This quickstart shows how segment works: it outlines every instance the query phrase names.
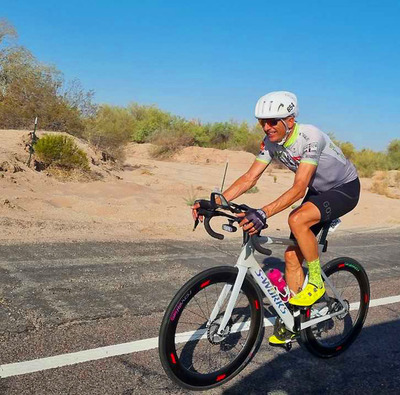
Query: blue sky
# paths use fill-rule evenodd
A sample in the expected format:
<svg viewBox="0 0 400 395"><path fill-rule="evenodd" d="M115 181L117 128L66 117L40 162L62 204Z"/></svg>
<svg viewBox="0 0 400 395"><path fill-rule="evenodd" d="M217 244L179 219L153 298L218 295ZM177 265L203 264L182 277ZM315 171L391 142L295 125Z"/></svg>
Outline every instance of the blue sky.
<svg viewBox="0 0 400 395"><path fill-rule="evenodd" d="M123 105L133 102L156 105L162 109L189 119L195 118L207 122L232 120L254 122L254 106L260 96L272 90L290 90L298 96L300 110L299 123L313 123L324 131L333 133L339 140L352 142L358 148L385 149L390 141L400 137L400 128L397 115L400 108L400 52L397 45L400 40L400 0L310 1L215 1L204 0L200 2L135 0L99 1L88 0L60 2L45 0L30 1L2 0L1 16L7 18L18 30L20 44L27 46L41 61L53 64L64 73L66 80L78 78L86 89L94 89L96 102Z"/></svg>

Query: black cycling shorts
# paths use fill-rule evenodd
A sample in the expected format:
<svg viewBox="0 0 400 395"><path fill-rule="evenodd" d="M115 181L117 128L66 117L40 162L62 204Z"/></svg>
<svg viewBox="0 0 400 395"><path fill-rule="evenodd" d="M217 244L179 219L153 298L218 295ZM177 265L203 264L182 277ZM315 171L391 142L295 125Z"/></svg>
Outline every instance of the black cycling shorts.
<svg viewBox="0 0 400 395"><path fill-rule="evenodd" d="M321 221L317 224L311 227L312 232L317 235L322 228L324 224L340 217L354 209L359 201L360 191L360 182L358 177L356 179L340 186L321 193L316 192L315 190L309 189L302 203L303 204L308 201L314 204L319 210L321 214ZM294 239L293 234L291 234L290 238Z"/></svg>

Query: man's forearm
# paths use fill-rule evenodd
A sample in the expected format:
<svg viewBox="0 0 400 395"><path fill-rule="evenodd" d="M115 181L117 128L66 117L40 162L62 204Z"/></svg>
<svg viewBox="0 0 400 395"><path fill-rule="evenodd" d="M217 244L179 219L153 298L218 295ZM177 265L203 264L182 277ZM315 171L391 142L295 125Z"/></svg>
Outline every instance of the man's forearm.
<svg viewBox="0 0 400 395"><path fill-rule="evenodd" d="M240 196L248 190L252 188L257 182L257 179L252 179L248 177L245 175L243 175L232 184L228 189L223 192L224 197L229 201L231 201L235 199Z"/></svg>

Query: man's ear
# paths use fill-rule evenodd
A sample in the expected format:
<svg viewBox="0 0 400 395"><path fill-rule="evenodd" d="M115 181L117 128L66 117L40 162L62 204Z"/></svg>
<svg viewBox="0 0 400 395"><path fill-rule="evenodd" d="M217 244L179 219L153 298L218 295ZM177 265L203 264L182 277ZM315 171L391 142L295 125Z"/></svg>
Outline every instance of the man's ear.
<svg viewBox="0 0 400 395"><path fill-rule="evenodd" d="M295 119L294 117L290 117L287 122L289 129L293 128L293 127L295 123Z"/></svg>

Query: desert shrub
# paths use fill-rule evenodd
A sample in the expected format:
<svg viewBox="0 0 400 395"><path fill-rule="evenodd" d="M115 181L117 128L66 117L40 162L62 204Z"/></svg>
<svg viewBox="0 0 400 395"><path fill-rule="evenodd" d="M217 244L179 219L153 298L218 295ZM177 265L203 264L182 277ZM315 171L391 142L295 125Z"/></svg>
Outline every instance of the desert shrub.
<svg viewBox="0 0 400 395"><path fill-rule="evenodd" d="M264 136L262 135L264 134L251 132L246 135L246 141L242 144L240 148L245 151L251 153L255 155L258 155L260 151L261 141L262 143Z"/></svg>
<svg viewBox="0 0 400 395"><path fill-rule="evenodd" d="M227 122L222 123L218 122L219 123L208 124L206 127L210 136L210 145L215 148L226 149L228 145L228 143L232 138L234 133L234 129L233 125Z"/></svg>
<svg viewBox="0 0 400 395"><path fill-rule="evenodd" d="M188 124L189 129L194 139L194 144L201 147L209 147L210 145L210 141L211 137L209 133L207 128L202 125L199 121L189 121Z"/></svg>
<svg viewBox="0 0 400 395"><path fill-rule="evenodd" d="M83 150L79 149L72 137L58 134L59 135L45 135L38 140L34 147L36 159L44 165L45 168L52 166L69 170L76 169L85 170L89 170L89 162L86 154Z"/></svg>
<svg viewBox="0 0 400 395"><path fill-rule="evenodd" d="M400 170L400 140L397 139L390 142L387 151L388 160L389 164L389 168L393 170Z"/></svg>
<svg viewBox="0 0 400 395"><path fill-rule="evenodd" d="M134 103L127 107L127 109L131 115L134 121L134 126L131 135L131 140L135 142L142 143L148 141L155 132L162 130L170 129L170 126L175 117L166 112L164 112L154 106L145 106Z"/></svg>
<svg viewBox="0 0 400 395"><path fill-rule="evenodd" d="M353 157L352 160L356 167L361 177L372 177L376 170L388 170L388 164L387 157L383 152L378 152L368 149L363 149L363 150L356 152Z"/></svg>
<svg viewBox="0 0 400 395"><path fill-rule="evenodd" d="M248 194L254 194L259 192L259 188L256 186L255 186L251 188L244 193Z"/></svg>
<svg viewBox="0 0 400 395"><path fill-rule="evenodd" d="M247 122L238 123L233 121L229 122L232 126L232 137L230 141L229 147L242 149L247 143L249 138L249 127L247 123Z"/></svg>
<svg viewBox="0 0 400 395"><path fill-rule="evenodd" d="M199 197L197 193L194 189L192 185L191 184L190 190L187 191L187 195L184 197L183 198L184 201L187 206L193 206L196 200L200 198Z"/></svg>
<svg viewBox="0 0 400 395"><path fill-rule="evenodd" d="M399 172L395 172L397 173L394 175L394 180L396 187L400 187L400 171Z"/></svg>
<svg viewBox="0 0 400 395"><path fill-rule="evenodd" d="M375 179L373 182L370 190L375 193L389 197L392 197L392 195L390 194L388 182L387 178L381 178L379 179Z"/></svg>
<svg viewBox="0 0 400 395"><path fill-rule="evenodd" d="M135 126L135 120L129 110L125 108L116 106L103 105L99 107L96 116L87 120L85 130L83 135L96 150L101 151L105 154L104 157L109 158L115 161L122 161L124 158L124 149L126 145L130 140L132 132Z"/></svg>
<svg viewBox="0 0 400 395"><path fill-rule="evenodd" d="M151 141L154 145L150 151L150 155L154 158L165 159L171 157L175 153L181 149L185 147L193 145L194 139L190 134L181 129L175 130L161 130L153 134Z"/></svg>
<svg viewBox="0 0 400 395"><path fill-rule="evenodd" d="M353 159L356 154L356 150L353 144L349 142L339 142L338 146L339 146L343 153L345 157L351 160L353 160Z"/></svg>

